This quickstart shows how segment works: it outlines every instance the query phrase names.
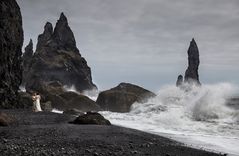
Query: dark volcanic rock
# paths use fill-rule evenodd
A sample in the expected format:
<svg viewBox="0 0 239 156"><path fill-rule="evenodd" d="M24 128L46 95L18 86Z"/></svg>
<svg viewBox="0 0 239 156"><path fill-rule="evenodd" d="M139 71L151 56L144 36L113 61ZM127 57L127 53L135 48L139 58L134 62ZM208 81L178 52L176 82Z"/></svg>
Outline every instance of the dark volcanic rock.
<svg viewBox="0 0 239 156"><path fill-rule="evenodd" d="M67 19L63 13L61 13L59 20L57 22L56 26L54 30L53 37L56 42L58 46L59 47L66 50L76 52L78 53L79 51L76 47L76 43L74 35L69 26L68 23Z"/></svg>
<svg viewBox="0 0 239 156"><path fill-rule="evenodd" d="M23 42L23 38L22 19L20 9L18 5L15 0L1 0L0 3L0 60L0 108L12 108L17 107L19 101L18 94L19 84L20 86L22 78L21 59L22 52L21 50Z"/></svg>
<svg viewBox="0 0 239 156"><path fill-rule="evenodd" d="M0 126L7 126L11 125L14 121L14 119L5 113L1 112L0 113Z"/></svg>
<svg viewBox="0 0 239 156"><path fill-rule="evenodd" d="M72 122L70 123L77 124L89 124L104 125L111 125L110 121L104 118L101 114L93 112L87 112L87 114L82 115L78 117Z"/></svg>
<svg viewBox="0 0 239 156"><path fill-rule="evenodd" d="M239 96L235 97L233 97L226 100L226 105L234 109L239 110Z"/></svg>
<svg viewBox="0 0 239 156"><path fill-rule="evenodd" d="M190 45L188 51L188 67L185 73L184 82L185 82L189 83L194 82L200 85L199 77L198 72L198 68L200 63L199 56L199 51L196 43L194 39L192 39L192 42L191 40Z"/></svg>
<svg viewBox="0 0 239 156"><path fill-rule="evenodd" d="M42 96L42 103L52 102L51 103L51 107L54 108L64 111L64 110L73 109L79 109L79 110L84 112L89 111L98 111L101 109L100 108L96 103L96 102L83 95L78 94L74 92L69 92L64 89L62 85L59 81L52 81L54 82L43 83L39 86L42 88L39 88L40 95Z"/></svg>
<svg viewBox="0 0 239 156"><path fill-rule="evenodd" d="M64 114L75 115L75 116L84 115L84 112L81 111L77 109L70 109L66 110L62 113Z"/></svg>
<svg viewBox="0 0 239 156"><path fill-rule="evenodd" d="M26 77L26 90L29 91L33 90L39 91L42 84L54 81L58 81L64 86L75 86L76 90L80 92L87 90L96 89L96 86L92 83L91 70L88 66L86 61L81 55L77 49L75 39L73 33L69 27L67 19L63 13L62 13L59 20L57 22L56 26L53 31L52 25L48 22L45 26L43 34L39 35L38 39L37 48L31 61L30 69Z"/></svg>
<svg viewBox="0 0 239 156"><path fill-rule="evenodd" d="M43 111L51 112L53 110L52 103L51 101L46 101L48 102L41 103L41 107Z"/></svg>
<svg viewBox="0 0 239 156"><path fill-rule="evenodd" d="M121 83L116 87L106 91L101 92L98 97L97 100L97 104L99 104L102 109L105 110L116 112L129 112L130 110L130 108L133 103L137 102L141 103L146 101L148 98L156 96L155 94L147 90L135 85L127 83Z"/></svg>
<svg viewBox="0 0 239 156"><path fill-rule="evenodd" d="M47 22L44 27L44 32L38 36L38 41L36 51L40 51L41 49L42 48L49 43L47 43L48 41L48 39L49 41L53 33L53 27L51 23L49 22Z"/></svg>
<svg viewBox="0 0 239 156"><path fill-rule="evenodd" d="M33 101L31 95L29 93L25 92L19 92L20 100L19 105L22 109L23 108L31 109L33 105Z"/></svg>
<svg viewBox="0 0 239 156"><path fill-rule="evenodd" d="M176 85L177 87L182 85L183 83L183 76L181 75L179 75L177 79Z"/></svg>
<svg viewBox="0 0 239 156"><path fill-rule="evenodd" d="M25 48L25 52L24 52L22 57L23 71L22 76L23 74L22 79L22 85L25 86L26 78L25 76L28 74L30 67L31 60L33 56L33 45L32 38L29 43Z"/></svg>
<svg viewBox="0 0 239 156"><path fill-rule="evenodd" d="M97 105L97 103L86 96L82 95L77 95L76 97L72 99L67 102L67 107L70 108L75 108L80 110L84 112L91 111L100 111L101 109L99 105Z"/></svg>

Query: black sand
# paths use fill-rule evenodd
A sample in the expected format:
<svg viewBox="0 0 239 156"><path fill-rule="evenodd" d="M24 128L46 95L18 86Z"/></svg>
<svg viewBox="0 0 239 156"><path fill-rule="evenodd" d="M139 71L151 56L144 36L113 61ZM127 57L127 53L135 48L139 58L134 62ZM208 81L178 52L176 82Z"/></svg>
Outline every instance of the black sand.
<svg viewBox="0 0 239 156"><path fill-rule="evenodd" d="M136 155L170 156L217 156L217 154L184 146L184 145L163 137L146 133L140 131L114 126L81 125L68 124L68 122L75 118L67 115L45 112L35 113L23 110L2 110L2 111L12 115L16 118L17 123L9 127L0 127L0 156L11 155L62 155L92 155L90 156L121 155L127 156Z"/></svg>

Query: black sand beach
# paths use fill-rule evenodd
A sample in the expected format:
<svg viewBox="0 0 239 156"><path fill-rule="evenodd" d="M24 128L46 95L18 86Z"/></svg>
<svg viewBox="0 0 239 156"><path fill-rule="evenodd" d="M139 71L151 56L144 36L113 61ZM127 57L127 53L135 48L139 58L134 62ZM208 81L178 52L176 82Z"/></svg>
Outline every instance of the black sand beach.
<svg viewBox="0 0 239 156"><path fill-rule="evenodd" d="M12 116L16 119L16 123L8 127L0 127L0 152L2 156L9 155L92 155L96 156L111 155L138 155L169 156L215 156L220 154L211 153L206 151L190 148L182 144L160 136L150 134L135 130L114 126L83 125L79 125L69 124L68 122L76 118L68 115L45 112L34 113L30 111L22 110L0 110Z"/></svg>

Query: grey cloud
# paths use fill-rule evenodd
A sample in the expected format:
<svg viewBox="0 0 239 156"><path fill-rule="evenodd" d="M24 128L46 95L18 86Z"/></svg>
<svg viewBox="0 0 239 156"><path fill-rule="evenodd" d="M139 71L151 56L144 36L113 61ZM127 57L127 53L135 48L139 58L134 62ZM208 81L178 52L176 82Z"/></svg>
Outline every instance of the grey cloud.
<svg viewBox="0 0 239 156"><path fill-rule="evenodd" d="M43 31L43 27L46 21L51 21L54 25L61 11L63 11L68 17L69 23L75 35L78 47L92 68L93 77L101 88L106 88L122 81L128 81L138 83L147 88L155 90L165 83L173 83L179 73L184 74L187 64L187 48L192 37L195 37L200 49L201 65L200 71L202 82L221 81L231 81L239 83L239 71L238 67L239 63L239 0L126 0L23 0L18 0L22 11L24 23L25 37L25 45L32 37L36 45L37 35ZM224 76L220 77L218 72L231 75L230 80Z"/></svg>

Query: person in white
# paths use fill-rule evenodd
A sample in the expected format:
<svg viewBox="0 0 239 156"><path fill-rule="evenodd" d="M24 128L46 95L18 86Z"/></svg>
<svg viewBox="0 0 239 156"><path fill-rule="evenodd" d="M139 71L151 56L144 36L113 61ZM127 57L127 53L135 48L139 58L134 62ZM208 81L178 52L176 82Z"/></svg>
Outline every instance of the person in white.
<svg viewBox="0 0 239 156"><path fill-rule="evenodd" d="M36 112L42 111L40 104L40 101L41 97L38 93L34 93L32 97L33 103L33 111Z"/></svg>

